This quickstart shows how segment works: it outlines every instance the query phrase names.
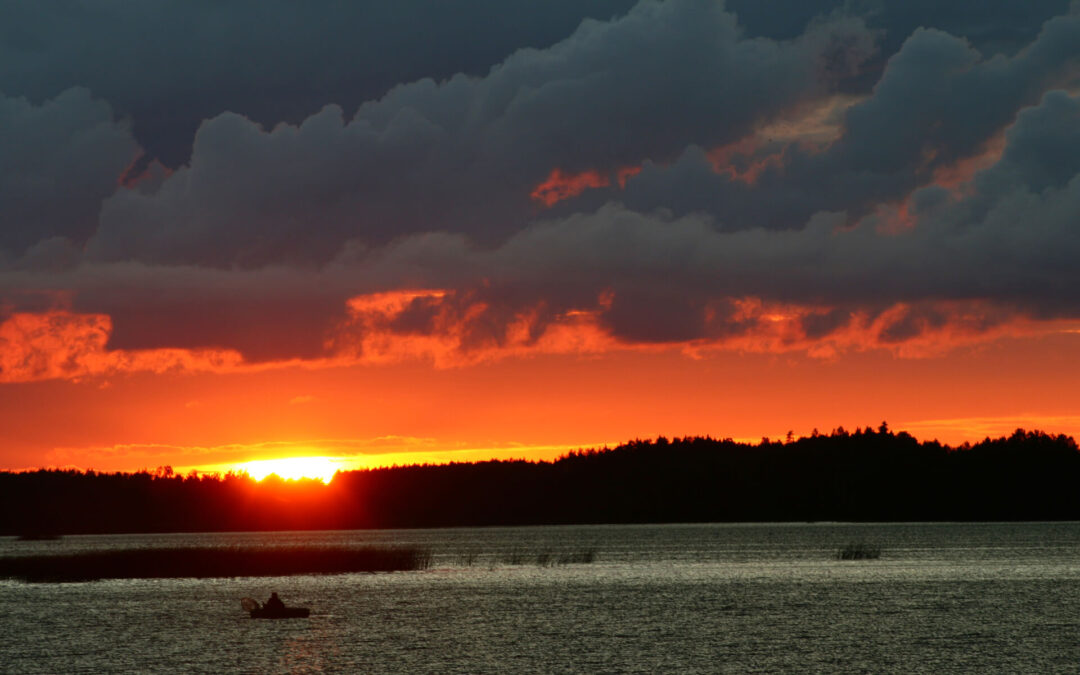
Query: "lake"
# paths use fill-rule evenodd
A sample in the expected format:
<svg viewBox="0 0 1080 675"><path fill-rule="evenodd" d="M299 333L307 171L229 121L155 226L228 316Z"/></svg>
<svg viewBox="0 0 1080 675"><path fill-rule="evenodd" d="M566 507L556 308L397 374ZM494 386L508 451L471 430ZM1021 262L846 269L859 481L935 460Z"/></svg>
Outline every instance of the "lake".
<svg viewBox="0 0 1080 675"><path fill-rule="evenodd" d="M181 672L314 673L330 672L473 673L541 672L630 673L1080 673L1080 523L994 523L990 524L743 524L592 526L375 531L83 536L31 543L0 537L0 556L158 546L404 545L432 550L432 568L414 572L261 578L123 580L49 585L0 580L0 672L9 673ZM267 621L250 619L239 605L245 595L263 600L276 590L287 604L311 607L310 619ZM852 543L881 548L878 560L836 560L837 551ZM561 557L593 562L558 564Z"/></svg>

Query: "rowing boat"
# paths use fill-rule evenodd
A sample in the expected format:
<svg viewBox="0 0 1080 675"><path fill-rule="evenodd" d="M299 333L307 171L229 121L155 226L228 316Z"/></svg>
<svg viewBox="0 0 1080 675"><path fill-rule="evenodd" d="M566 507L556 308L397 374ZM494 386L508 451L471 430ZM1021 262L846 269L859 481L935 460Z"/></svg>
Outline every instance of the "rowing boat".
<svg viewBox="0 0 1080 675"><path fill-rule="evenodd" d="M240 603L244 609L249 612L250 617L254 619L272 619L305 618L309 617L310 609L305 607L271 607L261 606L258 602L251 598L243 598Z"/></svg>

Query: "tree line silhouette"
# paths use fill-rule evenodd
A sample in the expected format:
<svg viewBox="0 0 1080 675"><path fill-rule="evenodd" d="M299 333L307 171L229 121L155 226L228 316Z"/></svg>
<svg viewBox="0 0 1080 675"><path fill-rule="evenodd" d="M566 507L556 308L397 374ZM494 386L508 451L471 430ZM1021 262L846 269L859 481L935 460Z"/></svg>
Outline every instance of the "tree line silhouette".
<svg viewBox="0 0 1080 675"><path fill-rule="evenodd" d="M283 480L275 476L258 482L243 474L181 476L168 468L132 473L56 470L0 473L0 534L234 531L658 522L1080 520L1080 452L1073 437L1019 429L1010 436L952 448L935 441L920 442L905 432L893 433L884 422L876 429L834 430L829 434L751 444L705 437L635 440L617 447L575 451L553 462L507 461L422 465L340 472L328 486L313 480Z"/></svg>

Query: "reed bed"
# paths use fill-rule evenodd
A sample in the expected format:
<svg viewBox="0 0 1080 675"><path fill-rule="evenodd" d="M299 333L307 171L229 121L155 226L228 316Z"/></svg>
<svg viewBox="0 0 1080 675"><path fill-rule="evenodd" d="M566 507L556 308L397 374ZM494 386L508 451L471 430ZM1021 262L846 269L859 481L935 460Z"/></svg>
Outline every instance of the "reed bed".
<svg viewBox="0 0 1080 675"><path fill-rule="evenodd" d="M486 559L482 562L492 562L496 564L513 565L534 565L542 567L553 567L571 564L588 564L594 562L597 556L595 550L553 552L547 551L531 551L520 549L514 549L508 552L498 555L493 559ZM476 560L475 556L470 556L466 563L471 566Z"/></svg>
<svg viewBox="0 0 1080 675"><path fill-rule="evenodd" d="M881 548L862 543L852 543L837 552L836 558L840 560L869 560L881 558Z"/></svg>
<svg viewBox="0 0 1080 675"><path fill-rule="evenodd" d="M192 578L282 576L309 574L336 574L362 572L389 572L427 569L431 563L431 553L423 549L399 547L336 548L331 547L254 547L250 548L156 548L90 552L60 555L37 555L0 558L0 578L11 578L29 582L69 582L137 578Z"/></svg>

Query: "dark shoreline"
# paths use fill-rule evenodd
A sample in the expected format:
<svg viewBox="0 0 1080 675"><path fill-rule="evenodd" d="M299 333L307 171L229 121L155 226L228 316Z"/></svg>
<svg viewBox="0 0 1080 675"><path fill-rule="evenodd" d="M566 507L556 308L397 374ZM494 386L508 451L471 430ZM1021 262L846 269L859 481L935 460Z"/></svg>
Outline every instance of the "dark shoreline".
<svg viewBox="0 0 1080 675"><path fill-rule="evenodd" d="M39 555L0 557L0 577L30 582L81 582L107 579L251 577L403 571L425 569L430 565L431 553L418 548L390 547L343 548L337 547L250 547L246 548L154 548L99 551L54 555Z"/></svg>
<svg viewBox="0 0 1080 675"><path fill-rule="evenodd" d="M1080 520L1080 501L1074 497L1080 481L1080 451L1072 437L1019 430L1010 436L955 448L890 431L884 423L878 429L834 430L831 434L753 444L699 437L632 441L616 448L572 452L553 462L507 461L409 466L339 473L328 486L316 481L253 480L245 475L176 475L168 469L130 474L47 470L0 474L0 536L29 533L80 534L386 529L540 525L733 522L981 522Z"/></svg>

